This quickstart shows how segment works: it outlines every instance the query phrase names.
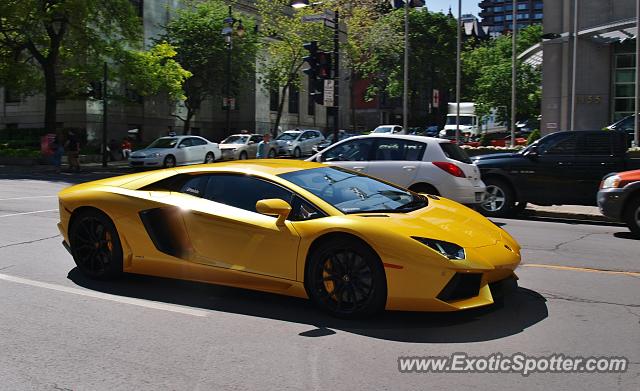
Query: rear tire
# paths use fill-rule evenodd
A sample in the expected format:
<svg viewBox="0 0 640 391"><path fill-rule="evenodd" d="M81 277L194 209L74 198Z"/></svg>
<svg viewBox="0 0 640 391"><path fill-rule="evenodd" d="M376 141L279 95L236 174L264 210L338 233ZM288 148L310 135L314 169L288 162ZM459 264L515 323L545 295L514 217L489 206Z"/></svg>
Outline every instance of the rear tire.
<svg viewBox="0 0 640 391"><path fill-rule="evenodd" d="M515 198L514 193L510 185L504 180L497 178L489 178L485 181L487 192L486 200L479 205L479 209L482 214L489 217L506 217L512 215L515 203Z"/></svg>
<svg viewBox="0 0 640 391"><path fill-rule="evenodd" d="M69 230L69 237L71 252L78 269L85 275L94 279L109 279L119 276L123 270L123 253L118 233L111 219L102 212L95 210L87 210L74 217L73 222Z"/></svg>
<svg viewBox="0 0 640 391"><path fill-rule="evenodd" d="M272 149L269 150L268 157L269 158L271 159L276 157L276 150L272 148Z"/></svg>
<svg viewBox="0 0 640 391"><path fill-rule="evenodd" d="M631 199L628 205L626 206L624 214L624 220L630 230L635 236L640 237L640 196L636 196L635 199Z"/></svg>
<svg viewBox="0 0 640 391"><path fill-rule="evenodd" d="M293 157L296 158L300 158L302 156L302 152L301 152L300 148L296 147L293 152Z"/></svg>
<svg viewBox="0 0 640 391"><path fill-rule="evenodd" d="M239 156L239 160L247 160L248 158L247 152L243 151L242 151Z"/></svg>
<svg viewBox="0 0 640 391"><path fill-rule="evenodd" d="M215 161L215 156L212 152L208 152L205 157L204 163L207 164L214 163Z"/></svg>
<svg viewBox="0 0 640 391"><path fill-rule="evenodd" d="M306 270L305 286L310 299L318 306L325 311L336 317L345 318L358 318L372 315L383 310L387 299L387 290L385 273L380 259L372 249L359 241L347 238L338 238L321 244L310 256Z"/></svg>

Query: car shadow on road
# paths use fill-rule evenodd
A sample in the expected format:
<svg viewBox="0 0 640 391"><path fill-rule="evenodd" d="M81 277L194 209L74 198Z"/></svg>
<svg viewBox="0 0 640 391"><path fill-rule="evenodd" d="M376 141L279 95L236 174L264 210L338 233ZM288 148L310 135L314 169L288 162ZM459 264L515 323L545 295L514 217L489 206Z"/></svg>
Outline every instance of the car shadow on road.
<svg viewBox="0 0 640 391"><path fill-rule="evenodd" d="M539 293L525 288L519 288L503 299L502 303L483 308L452 313L427 313L387 311L373 318L362 320L346 320L334 318L320 311L308 300L229 287L162 278L129 274L112 281L94 281L85 276L75 267L68 273L68 278L81 287L110 294L204 309L279 320L309 325L310 329L298 334L303 337L321 337L335 334L334 330L339 330L373 338L393 341L419 343L460 343L492 340L517 334L548 317L546 301Z"/></svg>

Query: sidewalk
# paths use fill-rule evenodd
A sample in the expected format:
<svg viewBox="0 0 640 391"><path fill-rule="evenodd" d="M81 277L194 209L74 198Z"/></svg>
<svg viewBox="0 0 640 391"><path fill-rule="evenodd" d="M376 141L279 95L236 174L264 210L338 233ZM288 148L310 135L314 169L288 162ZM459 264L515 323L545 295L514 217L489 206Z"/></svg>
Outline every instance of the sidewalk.
<svg viewBox="0 0 640 391"><path fill-rule="evenodd" d="M99 162L83 163L81 165L81 173L112 173L115 175L119 175L131 172L133 171L129 166L127 161L118 161L114 162L109 162L106 168ZM56 174L56 168L51 165L0 165L0 174ZM69 171L68 165L64 164L63 165L60 171L64 173Z"/></svg>
<svg viewBox="0 0 640 391"><path fill-rule="evenodd" d="M523 214L523 215L527 216L543 217L561 219L584 220L588 221L611 222L615 222L615 221L601 214L598 207L594 206L568 205L541 206L529 204Z"/></svg>

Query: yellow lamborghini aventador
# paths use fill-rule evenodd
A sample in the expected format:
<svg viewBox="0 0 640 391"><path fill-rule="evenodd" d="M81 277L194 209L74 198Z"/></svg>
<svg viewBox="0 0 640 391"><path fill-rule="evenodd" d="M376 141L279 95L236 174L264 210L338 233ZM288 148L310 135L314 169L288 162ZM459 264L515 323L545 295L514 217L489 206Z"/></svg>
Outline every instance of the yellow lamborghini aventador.
<svg viewBox="0 0 640 391"><path fill-rule="evenodd" d="M452 201L435 196L418 194L358 173L310 162L279 160L262 160L211 164L138 173L73 186L60 192L60 232L80 271L93 278L106 279L127 272L213 283L307 298L334 315L344 317L362 316L382 310L451 311L493 304L492 288L515 280L514 271L520 261L520 248L511 236L474 211Z"/></svg>

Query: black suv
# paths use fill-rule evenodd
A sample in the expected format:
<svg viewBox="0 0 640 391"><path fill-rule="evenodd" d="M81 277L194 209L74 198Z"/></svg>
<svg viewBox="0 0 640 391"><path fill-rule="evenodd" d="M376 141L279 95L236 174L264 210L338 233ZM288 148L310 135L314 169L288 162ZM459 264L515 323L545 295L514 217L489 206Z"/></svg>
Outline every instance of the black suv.
<svg viewBox="0 0 640 391"><path fill-rule="evenodd" d="M516 214L525 209L527 202L539 205L559 205L563 204L584 205L594 205L600 182L604 176L610 173L640 168L640 160L627 157L627 135L621 131L569 131L553 133L542 138L518 153L504 153L476 156L471 159L481 170L482 179L487 186L487 201L480 206L481 212L488 216L502 217Z"/></svg>

